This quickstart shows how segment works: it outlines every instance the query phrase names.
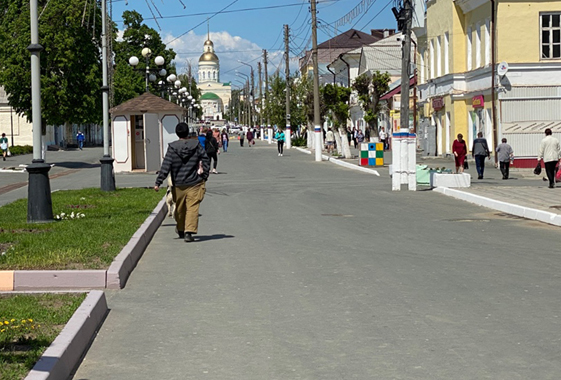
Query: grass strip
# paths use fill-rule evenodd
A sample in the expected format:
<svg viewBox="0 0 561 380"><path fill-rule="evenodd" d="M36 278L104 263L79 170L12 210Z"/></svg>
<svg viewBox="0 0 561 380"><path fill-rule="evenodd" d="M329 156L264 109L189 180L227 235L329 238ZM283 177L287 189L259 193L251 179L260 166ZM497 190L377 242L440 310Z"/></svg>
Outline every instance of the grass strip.
<svg viewBox="0 0 561 380"><path fill-rule="evenodd" d="M0 207L0 270L83 269L106 269L162 198L162 194L146 188L119 189L113 192L104 192L98 189L91 189L60 191L52 193L53 214L60 219L51 223L35 224L27 224L27 199L22 199L7 205Z"/></svg>
<svg viewBox="0 0 561 380"><path fill-rule="evenodd" d="M43 353L55 339L85 298L87 294L35 294L33 295L0 295L0 351L0 379L7 380L19 380L25 377Z"/></svg>

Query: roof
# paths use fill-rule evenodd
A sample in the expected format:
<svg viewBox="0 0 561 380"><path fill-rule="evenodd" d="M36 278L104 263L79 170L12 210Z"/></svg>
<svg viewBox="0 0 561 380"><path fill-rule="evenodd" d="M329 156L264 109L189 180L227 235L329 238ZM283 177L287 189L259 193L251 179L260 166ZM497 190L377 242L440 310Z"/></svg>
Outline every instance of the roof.
<svg viewBox="0 0 561 380"><path fill-rule="evenodd" d="M383 100L388 99L396 95L401 93L401 83L397 85L392 89L384 94L380 97L380 100ZM412 76L409 81L410 88L416 84L416 77Z"/></svg>
<svg viewBox="0 0 561 380"><path fill-rule="evenodd" d="M148 113L152 113L165 111L182 112L186 110L178 105L148 92L145 93L137 97L127 101L109 110L111 114L131 113L135 112Z"/></svg>
<svg viewBox="0 0 561 380"><path fill-rule="evenodd" d="M355 29L350 29L318 45L318 50L325 49L335 49L339 48L344 49L347 51L368 44L373 43L379 40L380 38L371 35Z"/></svg>
<svg viewBox="0 0 561 380"><path fill-rule="evenodd" d="M365 71L374 71L387 72L391 75L398 75L401 73L402 57L402 50L400 45L394 45L379 46L375 45L363 46L363 55L360 60L365 60L365 65L361 65L361 71L364 67Z"/></svg>
<svg viewBox="0 0 561 380"><path fill-rule="evenodd" d="M220 97L214 93L210 92L208 92L204 94L198 99L201 100L216 100L220 99Z"/></svg>

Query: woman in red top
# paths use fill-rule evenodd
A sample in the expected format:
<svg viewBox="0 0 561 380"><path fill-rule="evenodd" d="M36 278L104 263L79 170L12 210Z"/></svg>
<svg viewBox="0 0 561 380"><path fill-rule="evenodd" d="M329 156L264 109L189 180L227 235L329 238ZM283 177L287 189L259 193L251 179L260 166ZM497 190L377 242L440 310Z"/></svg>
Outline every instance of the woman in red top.
<svg viewBox="0 0 561 380"><path fill-rule="evenodd" d="M455 157L456 173L463 173L464 167L464 163L467 153L467 147L462 134L457 134L457 140L453 141L452 150Z"/></svg>

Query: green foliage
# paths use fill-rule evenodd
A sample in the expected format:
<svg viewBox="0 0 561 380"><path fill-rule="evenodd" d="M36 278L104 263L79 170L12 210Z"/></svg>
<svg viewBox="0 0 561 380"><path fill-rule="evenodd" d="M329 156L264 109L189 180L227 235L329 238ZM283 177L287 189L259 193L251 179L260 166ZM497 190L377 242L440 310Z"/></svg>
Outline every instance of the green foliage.
<svg viewBox="0 0 561 380"><path fill-rule="evenodd" d="M307 145L307 141L305 137L297 137L292 139L292 144L293 146L302 147L306 147Z"/></svg>
<svg viewBox="0 0 561 380"><path fill-rule="evenodd" d="M141 52L144 47L150 48L152 52L148 65L151 69L157 67L154 61L154 57L161 56L165 59L165 64L161 67L166 69L168 75L176 71L175 66L171 61L176 57L176 53L171 49L166 49L166 45L162 41L158 32L143 23L143 18L137 11L126 11L122 14L124 31L122 41L117 41L113 43L113 48L115 56L114 89L114 103L118 105L145 92L146 87L145 82L145 77L146 61ZM161 90L157 85L157 81L166 80L155 73L158 79L155 83L150 82L149 87L151 92L156 95L160 95ZM140 61L135 70L129 64L129 57L136 56ZM149 40L144 37L149 35Z"/></svg>
<svg viewBox="0 0 561 380"><path fill-rule="evenodd" d="M16 145L9 147L9 149L11 154L14 155L32 154L33 152L33 147L29 145L20 146Z"/></svg>
<svg viewBox="0 0 561 380"><path fill-rule="evenodd" d="M86 294L36 294L34 295L6 295L0 296L0 320L4 326L0 326L0 340L0 379L7 380L16 380L23 379L49 345L50 345L86 297ZM5 321L14 327L19 326L13 329L6 329Z"/></svg>
<svg viewBox="0 0 561 380"><path fill-rule="evenodd" d="M120 251L162 198L162 194L150 189L135 189L121 189L114 192L104 192L98 189L89 189L74 191L60 191L52 193L53 211L55 215L78 213L86 215L78 219L63 220L44 224L28 224L26 220L27 211L25 198L0 207L0 219L2 223L0 230L0 270L33 269L98 269L107 268Z"/></svg>
<svg viewBox="0 0 561 380"><path fill-rule="evenodd" d="M366 73L358 76L352 86L352 87L358 94L359 99L365 112L364 120L368 123L372 136L378 136L378 127L377 122L380 109L379 101L381 96L389 90L389 83L391 79L389 73L381 73L378 71L372 75Z"/></svg>
<svg viewBox="0 0 561 380"><path fill-rule="evenodd" d="M351 89L330 84L326 84L322 89L322 95L326 108L330 113L333 124L336 128L342 127L346 127L346 123L349 116L349 107L348 102L350 98Z"/></svg>
<svg viewBox="0 0 561 380"><path fill-rule="evenodd" d="M101 120L101 44L100 40L101 28L101 19L100 10L97 2L88 3L85 9L83 0L40 0L38 6L42 10L39 22L39 42L45 49L40 53L42 122L49 124L61 125L67 122L79 124L92 123ZM2 65L0 72L0 85L4 86L10 104L18 114L26 116L31 122L31 71L30 54L27 48L31 43L29 1L19 0L5 0L0 3L0 61ZM84 15L88 16L83 20Z"/></svg>
<svg viewBox="0 0 561 380"><path fill-rule="evenodd" d="M286 124L286 81L278 75L274 75L269 81L270 89L268 102L269 104L268 114L270 119L271 125L276 125L280 127L284 128Z"/></svg>

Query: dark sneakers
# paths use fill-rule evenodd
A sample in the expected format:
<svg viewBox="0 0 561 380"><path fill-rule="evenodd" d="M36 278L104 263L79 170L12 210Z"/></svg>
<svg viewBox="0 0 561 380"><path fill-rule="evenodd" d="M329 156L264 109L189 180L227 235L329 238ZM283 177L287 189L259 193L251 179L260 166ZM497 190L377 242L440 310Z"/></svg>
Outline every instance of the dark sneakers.
<svg viewBox="0 0 561 380"><path fill-rule="evenodd" d="M195 240L193 236L192 237L192 233L188 232L186 234L185 232L184 241L187 242L193 242Z"/></svg>

